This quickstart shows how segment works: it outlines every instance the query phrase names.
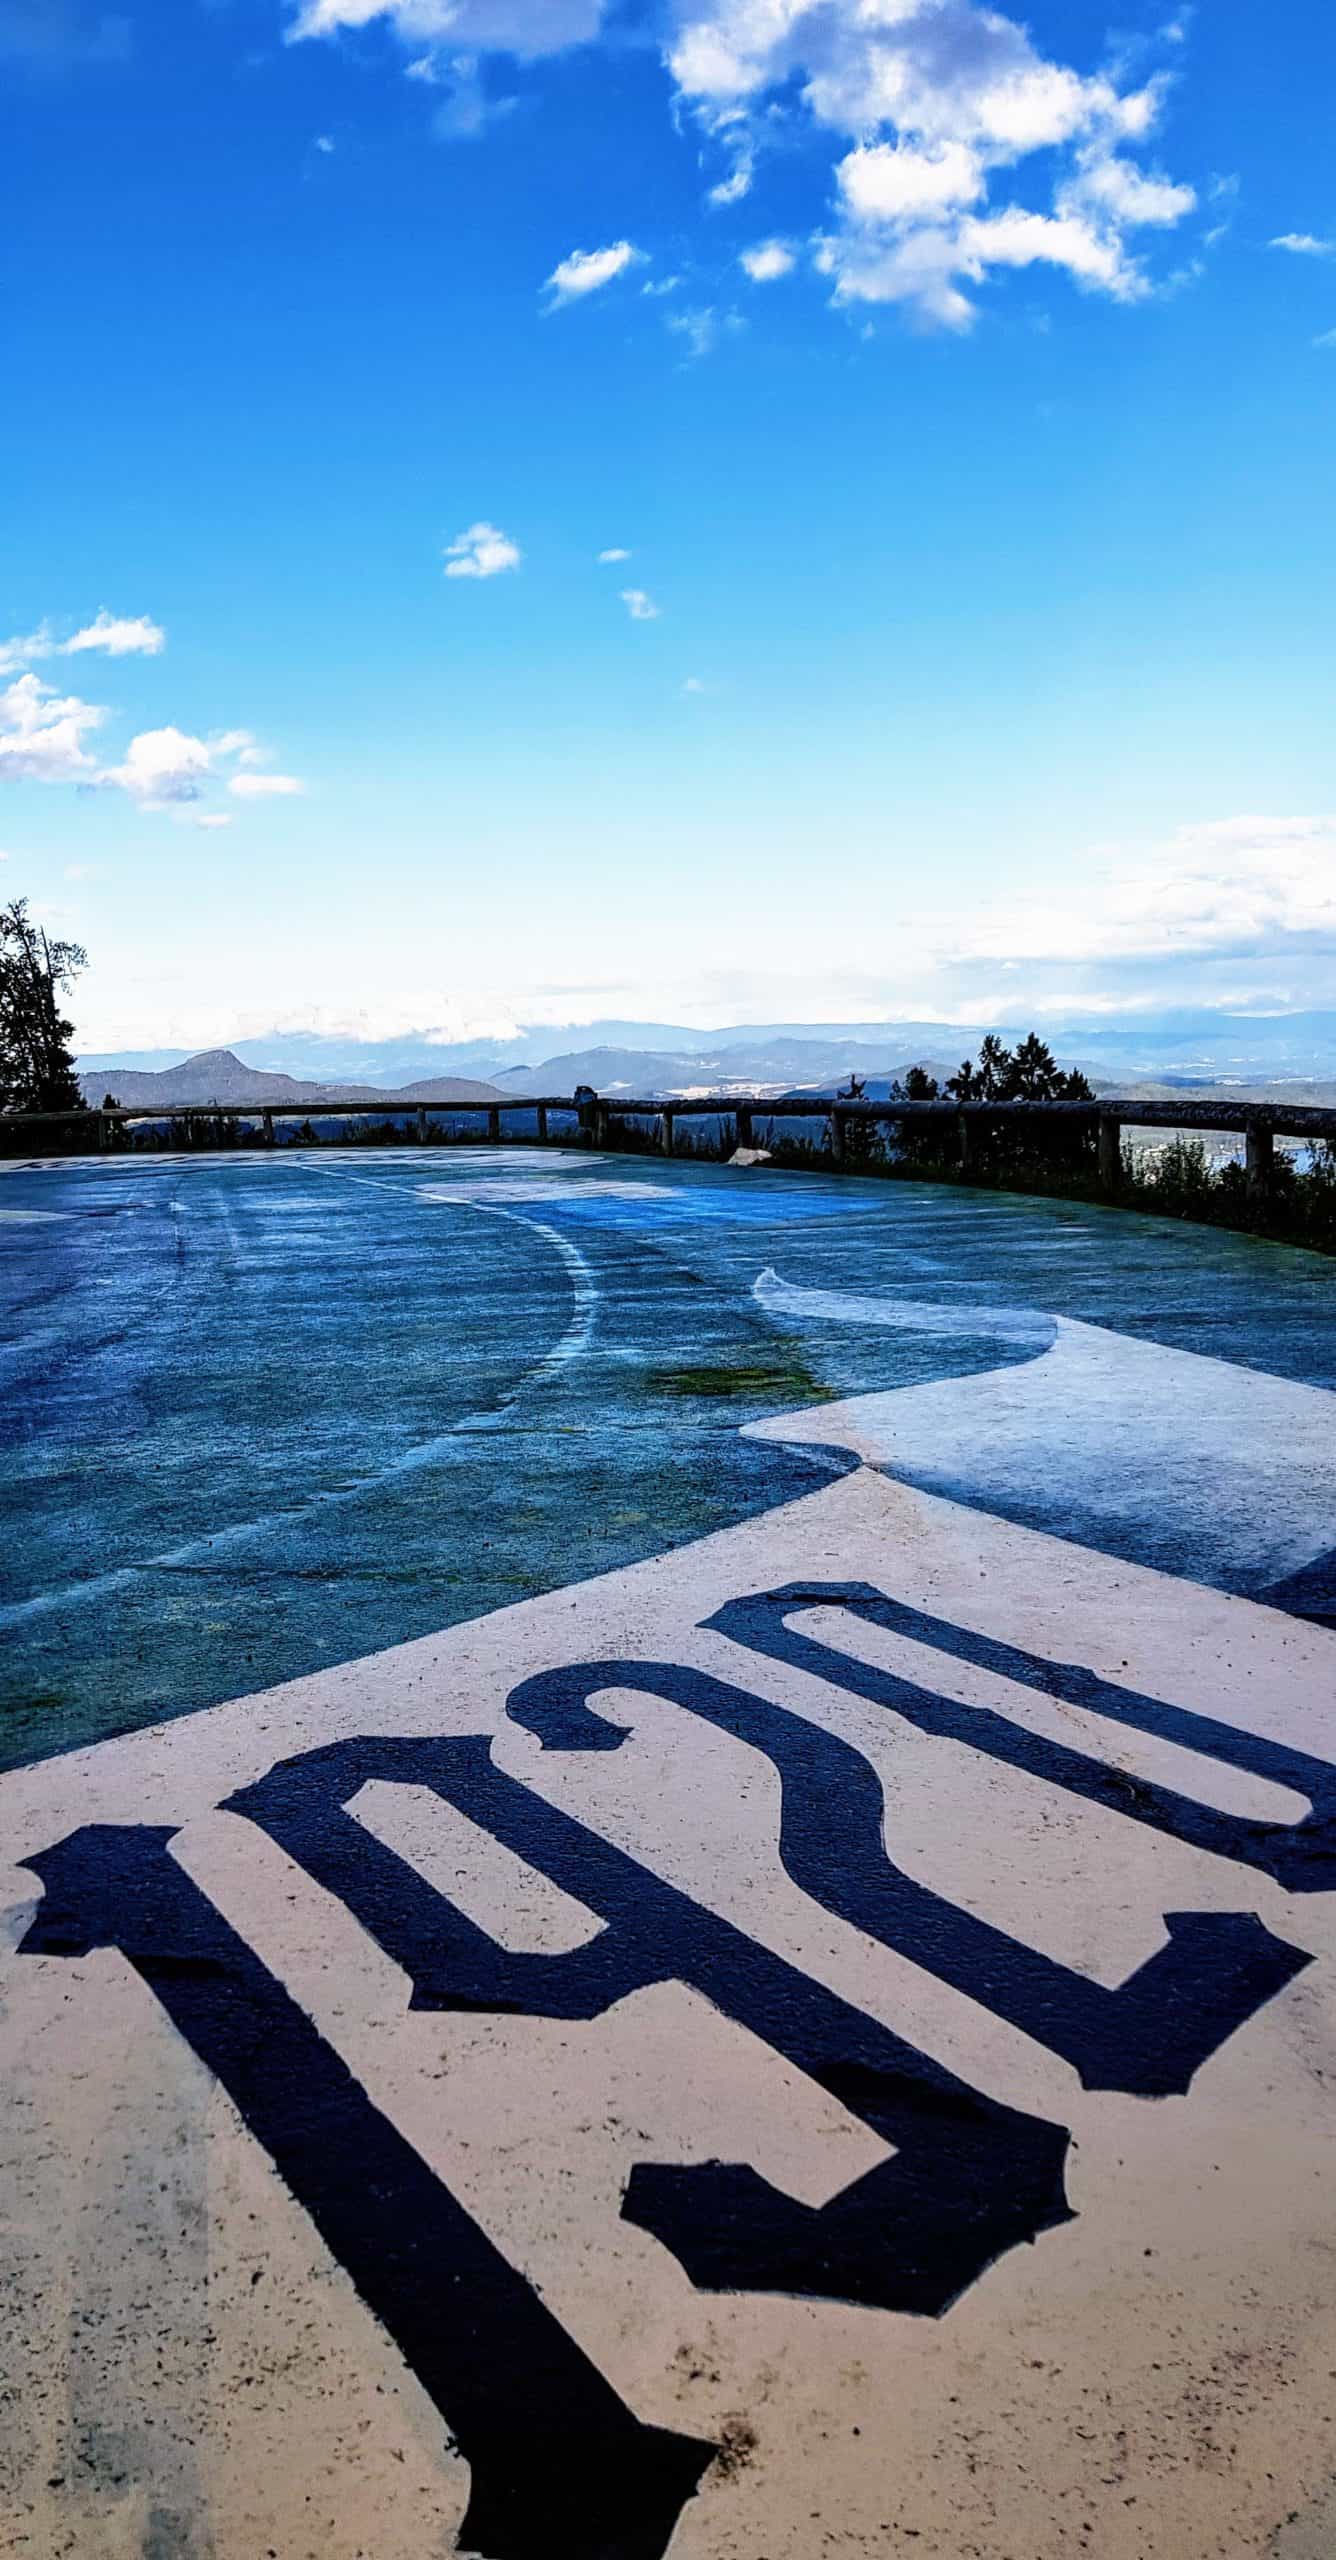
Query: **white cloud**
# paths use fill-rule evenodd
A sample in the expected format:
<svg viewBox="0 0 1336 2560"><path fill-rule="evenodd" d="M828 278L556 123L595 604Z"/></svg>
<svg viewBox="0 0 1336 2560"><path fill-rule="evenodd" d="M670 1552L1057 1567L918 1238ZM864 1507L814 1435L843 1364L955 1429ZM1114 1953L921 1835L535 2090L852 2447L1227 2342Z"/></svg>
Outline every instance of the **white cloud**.
<svg viewBox="0 0 1336 2560"><path fill-rule="evenodd" d="M661 610L644 590L635 587L620 591L620 599L626 606L631 619L640 622L645 622L660 618Z"/></svg>
<svg viewBox="0 0 1336 2560"><path fill-rule="evenodd" d="M513 540L487 521L479 520L447 546L445 574L447 578L485 579L519 568L523 555L521 549Z"/></svg>
<svg viewBox="0 0 1336 2560"><path fill-rule="evenodd" d="M832 139L833 221L820 249L838 301L901 302L929 321L963 329L977 308L973 291L1000 269L1043 258L1088 290L1131 302L1150 288L1145 251L1133 254L1128 238L1184 222L1196 205L1194 189L1137 163L1163 112L1185 22L1171 18L1154 37L1110 53L1103 68L1081 71L1043 51L1022 22L988 0L659 0L677 112L693 116L720 164L706 201L728 209L750 194L758 159L775 136L789 141L800 123ZM491 101L482 74L488 61L547 57L597 37L617 16L612 0L298 0L288 34L298 40L381 23L405 44L410 76L450 91L446 128L473 134L513 101ZM598 291L641 259L627 239L564 258L545 287L553 309ZM702 352L719 325L694 316L682 331ZM1325 245L1293 233L1279 243L1316 256ZM1163 68L1148 78L1130 68L1158 50ZM1028 161L1035 183L1014 188L1009 173Z"/></svg>
<svg viewBox="0 0 1336 2560"><path fill-rule="evenodd" d="M1097 230L1088 220L1073 212L1053 216L1029 212L1011 205L996 214L968 222L961 231L961 249L966 273L982 272L990 266L1026 267L1041 262L1063 267L1080 282L1101 286L1119 299L1129 298L1148 289L1136 271L1126 263L1119 239Z"/></svg>
<svg viewBox="0 0 1336 2560"><path fill-rule="evenodd" d="M696 676L689 676L683 681L682 691L689 695L704 695L708 689L704 681Z"/></svg>
<svg viewBox="0 0 1336 2560"><path fill-rule="evenodd" d="M305 790L304 782L290 775L249 772L241 772L232 776L228 784L229 793L246 800L256 800L264 798L302 796Z"/></svg>
<svg viewBox="0 0 1336 2560"><path fill-rule="evenodd" d="M826 239L818 245L818 264L835 279L835 300L908 303L939 325L960 330L972 326L976 308L960 288L961 281L981 283L990 269L1023 269L1042 262L1064 270L1082 287L1101 290L1120 301L1136 300L1150 290L1142 271L1126 255L1120 237L1072 209L1054 215L1031 212L1013 205L986 216L966 218L947 233L935 227L911 228L885 240Z"/></svg>
<svg viewBox="0 0 1336 2560"><path fill-rule="evenodd" d="M1321 348L1336 347L1336 328L1332 328L1314 338L1313 342L1314 348Z"/></svg>
<svg viewBox="0 0 1336 2560"><path fill-rule="evenodd" d="M92 623L82 628L60 646L58 654L68 656L94 651L117 657L134 654L158 656L165 646L166 635L162 628L145 616L130 618L114 616L104 609L98 612Z"/></svg>
<svg viewBox="0 0 1336 2560"><path fill-rule="evenodd" d="M99 708L76 697L63 697L31 672L22 675L0 692L0 780L35 780L47 782L88 781L97 770L85 743L86 735L100 726L106 714Z"/></svg>
<svg viewBox="0 0 1336 2560"><path fill-rule="evenodd" d="M334 139L325 133L315 137L314 147L317 152L326 156L332 155L335 151L336 147Z"/></svg>
<svg viewBox="0 0 1336 2560"><path fill-rule="evenodd" d="M143 808L156 808L196 800L212 772L213 756L208 743L171 725L133 736L121 765L104 770L98 780L122 789Z"/></svg>
<svg viewBox="0 0 1336 2560"><path fill-rule="evenodd" d="M193 823L200 831L214 831L227 828L233 824L233 817L231 813L223 812L202 812L194 817Z"/></svg>
<svg viewBox="0 0 1336 2560"><path fill-rule="evenodd" d="M1336 948L1336 814L1298 815L1245 815L1186 826L1147 854L1107 856L1093 873L1085 863L1071 897L1047 896L1040 902L1013 901L981 916L960 956L1023 966L1211 962L1257 962L1309 953L1328 957Z"/></svg>
<svg viewBox="0 0 1336 2560"><path fill-rule="evenodd" d="M837 167L835 175L847 212L860 222L898 222L921 216L941 215L975 202L985 190L984 172L977 154L960 143L944 142L926 151L901 142L857 146Z"/></svg>
<svg viewBox="0 0 1336 2560"><path fill-rule="evenodd" d="M205 741L170 724L133 735L119 764L97 764L87 741L107 722L107 709L74 695L64 696L29 668L0 691L0 780L53 782L121 790L143 809L179 807L199 799L225 759L248 768L265 762L265 752L249 729L234 729ZM95 651L113 657L159 653L164 643L161 629L146 618L119 619L104 611L65 642L55 641L48 628L0 648L0 672L6 672L13 653L65 657ZM242 798L290 795L305 787L291 777L243 771L233 774L229 787Z"/></svg>
<svg viewBox="0 0 1336 2560"><path fill-rule="evenodd" d="M444 41L462 50L507 53L522 59L538 59L591 39L601 30L605 0L302 0L288 31L289 42L324 36L382 21L410 48ZM416 61L408 68L422 77Z"/></svg>
<svg viewBox="0 0 1336 2560"><path fill-rule="evenodd" d="M1336 255L1336 241L1305 233L1287 233L1273 238L1268 245L1272 248L1303 256L1325 258Z"/></svg>
<svg viewBox="0 0 1336 2560"><path fill-rule="evenodd" d="M632 557L631 550L620 547L612 547L602 550L597 556L598 564L605 565L625 562Z"/></svg>
<svg viewBox="0 0 1336 2560"><path fill-rule="evenodd" d="M739 262L751 280L757 284L778 280L791 273L796 263L795 253L787 243L773 238L740 253Z"/></svg>
<svg viewBox="0 0 1336 2560"><path fill-rule="evenodd" d="M591 251L574 251L562 260L547 279L544 289L551 294L554 306L583 298L603 288L629 269L646 261L643 253L624 239L604 248Z"/></svg>
<svg viewBox="0 0 1336 2560"><path fill-rule="evenodd" d="M983 282L990 270L1044 260L1067 270L1081 285L1129 301L1148 288L1123 236L1134 228L1173 225L1193 211L1194 190L1144 171L1126 154L1152 133L1167 92L1162 77L1124 88L1112 71L1082 73L1042 55L1021 23L974 0L676 0L676 30L667 56L682 101L738 167L798 111L850 145L834 166L836 227L818 244L820 264L834 278L837 301L901 301L942 326L968 327L976 307L965 287ZM1038 152L1058 157L1039 168L1052 193L1040 205L1015 201L997 177Z"/></svg>
<svg viewBox="0 0 1336 2560"><path fill-rule="evenodd" d="M88 625L61 642L49 623L43 623L35 632L0 642L0 675L50 658L97 652L113 657L160 654L165 645L165 631L147 617L117 617L102 609Z"/></svg>
<svg viewBox="0 0 1336 2560"><path fill-rule="evenodd" d="M1118 152L1096 151L1082 155L1077 173L1058 191L1056 202L1060 212L1074 211L1094 219L1103 218L1122 228L1172 227L1195 209L1197 199L1194 189L1145 172Z"/></svg>

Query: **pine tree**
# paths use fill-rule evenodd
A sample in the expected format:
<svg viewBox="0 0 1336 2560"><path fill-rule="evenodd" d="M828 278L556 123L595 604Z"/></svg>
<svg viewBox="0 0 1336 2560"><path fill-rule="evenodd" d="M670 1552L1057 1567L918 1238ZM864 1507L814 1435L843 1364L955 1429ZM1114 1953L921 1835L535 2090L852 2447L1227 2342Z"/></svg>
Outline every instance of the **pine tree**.
<svg viewBox="0 0 1336 2560"><path fill-rule="evenodd" d="M21 1111L82 1110L84 1103L69 1044L74 1025L60 1010L60 996L88 963L84 949L71 941L52 940L29 917L26 900L16 900L0 911L0 1107Z"/></svg>

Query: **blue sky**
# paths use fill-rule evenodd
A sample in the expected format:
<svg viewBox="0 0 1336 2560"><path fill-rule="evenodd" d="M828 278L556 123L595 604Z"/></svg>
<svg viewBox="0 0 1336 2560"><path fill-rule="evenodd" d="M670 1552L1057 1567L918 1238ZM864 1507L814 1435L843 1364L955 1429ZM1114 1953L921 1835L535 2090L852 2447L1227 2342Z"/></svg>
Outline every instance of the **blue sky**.
<svg viewBox="0 0 1336 2560"><path fill-rule="evenodd" d="M91 946L78 1023L84 1046L193 1046L289 1026L440 1033L627 1014L693 1022L1323 1002L1336 941L1331 459L1336 370L1336 20L1316 3L1032 7L1023 20L959 0L395 0L0 0L0 114L9 208L0 465L0 884Z"/></svg>

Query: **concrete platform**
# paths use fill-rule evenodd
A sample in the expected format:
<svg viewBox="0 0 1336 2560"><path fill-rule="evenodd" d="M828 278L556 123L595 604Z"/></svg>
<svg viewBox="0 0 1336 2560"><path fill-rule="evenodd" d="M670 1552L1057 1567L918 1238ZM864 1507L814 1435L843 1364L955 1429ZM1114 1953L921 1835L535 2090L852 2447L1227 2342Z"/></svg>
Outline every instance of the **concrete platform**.
<svg viewBox="0 0 1336 2560"><path fill-rule="evenodd" d="M842 1182L473 1152L30 1170L0 1184L0 1236L16 1308L9 1401L20 1501L5 1608L10 1772L1 1780L4 2390L0 2413L0 2551L114 2560L418 2560L772 2560L899 2552L930 2560L1328 2560L1336 2545L1336 2290L1329 2201L1336 2146L1336 1642L1323 1601L1336 1526L1332 1269L1305 1256L1068 1207Z"/></svg>

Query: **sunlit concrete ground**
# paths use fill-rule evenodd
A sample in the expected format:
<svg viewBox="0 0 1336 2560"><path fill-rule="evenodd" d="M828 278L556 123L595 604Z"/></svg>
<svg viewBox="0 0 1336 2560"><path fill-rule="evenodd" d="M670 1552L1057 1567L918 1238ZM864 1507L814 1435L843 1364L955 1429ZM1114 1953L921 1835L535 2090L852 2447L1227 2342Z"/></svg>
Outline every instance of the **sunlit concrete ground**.
<svg viewBox="0 0 1336 2560"><path fill-rule="evenodd" d="M1336 2545L1336 2298L1330 2245L1336 1978L1336 1265L1239 1238L1066 1205L886 1183L474 1148L19 1167L0 1178L0 1235L9 1301L0 1869L0 2552L66 2560L945 2560L1328 2560Z"/></svg>

